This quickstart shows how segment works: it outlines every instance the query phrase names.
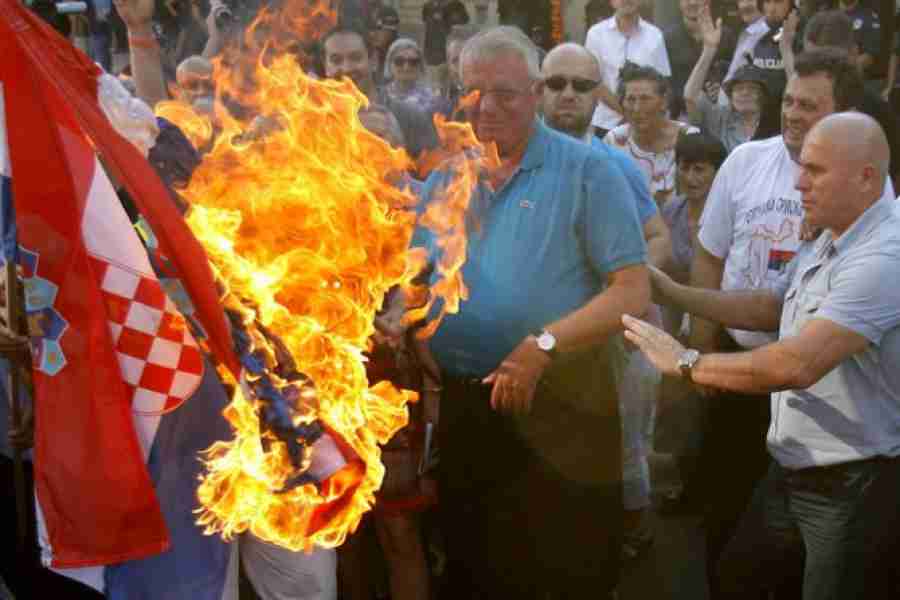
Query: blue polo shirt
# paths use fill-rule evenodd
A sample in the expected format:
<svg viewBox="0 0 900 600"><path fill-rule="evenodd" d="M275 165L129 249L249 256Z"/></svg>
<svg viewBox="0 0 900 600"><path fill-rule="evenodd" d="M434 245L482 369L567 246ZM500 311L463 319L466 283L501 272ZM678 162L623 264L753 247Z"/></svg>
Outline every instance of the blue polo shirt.
<svg viewBox="0 0 900 600"><path fill-rule="evenodd" d="M467 259L462 274L469 291L469 299L461 303L459 314L447 316L431 340L430 348L441 369L456 376L481 377L493 371L522 339L582 306L604 289L608 273L646 261L646 249L633 193L620 169L584 143L554 131L536 119L533 134L519 166L507 183L496 193L481 183L471 202L472 215L480 217L480 228L469 233ZM433 172L423 188L423 204L427 204L445 188L451 175L447 170ZM431 233L420 229L414 242L429 249L434 260L436 250Z"/></svg>
<svg viewBox="0 0 900 600"><path fill-rule="evenodd" d="M599 151L606 159L614 162L621 170L635 198L639 221L644 226L658 211L658 207L650 192L646 177L632 158L620 150L604 142L596 136L592 136L590 144L593 149Z"/></svg>

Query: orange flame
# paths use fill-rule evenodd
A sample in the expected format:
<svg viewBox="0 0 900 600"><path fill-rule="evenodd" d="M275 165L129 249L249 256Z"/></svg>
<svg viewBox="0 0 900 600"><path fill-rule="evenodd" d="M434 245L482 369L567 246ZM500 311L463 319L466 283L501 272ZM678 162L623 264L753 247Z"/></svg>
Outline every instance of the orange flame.
<svg viewBox="0 0 900 600"><path fill-rule="evenodd" d="M245 397L239 386L225 414L234 429L234 439L208 448L198 489L200 525L227 538L248 530L260 538L293 550L339 546L371 507L384 474L379 448L407 423L407 404L417 396L383 383L368 387L363 354L369 348L375 316L389 290L397 285L409 289L423 257L409 248L415 224L414 196L390 183L413 166L407 156L364 129L356 115L368 100L348 81L319 81L305 74L295 51L284 52L284 27L305 28L327 17L326 0L308 3L306 12L263 16L249 27L244 41L255 50L238 55L232 51L215 64L215 127L185 104L163 103L159 112L186 130L190 138L211 148L183 194L192 206L187 218L226 291L222 303L241 314L245 324L259 323L283 341L298 370L313 380L294 416L295 425L318 419L360 458L318 487L310 483L278 494L294 471L285 444L260 428L257 400ZM436 297L445 297L443 312L454 312L467 294L459 272L465 258L465 211L479 171L490 159L453 161L463 176L446 190L446 200L429 205L422 222L436 230L443 255L431 301L417 313L425 315ZM433 164L458 150L480 148L469 126L437 122L446 153L429 156ZM265 351L270 368L276 364L275 351L263 335L254 335L254 347ZM228 102L240 104L245 114L238 118L225 109Z"/></svg>
<svg viewBox="0 0 900 600"><path fill-rule="evenodd" d="M437 190L438 200L430 202L420 220L419 224L433 232L438 251L435 269L438 276L425 302L412 302L418 308L408 311L407 322L415 322L429 317L429 323L418 332L423 339L432 336L446 315L458 313L460 301L468 299L468 290L463 280L461 271L467 257L468 237L470 230L478 228L478 223L471 218L470 203L482 173L501 166L496 144L484 146L478 141L471 126L467 123L448 122L440 115L436 115L435 121L440 141L440 146L420 159L420 171L429 172L439 167L454 174L444 189ZM460 100L460 109L466 109L479 103L479 93L475 91ZM429 314L439 300L443 300L437 315ZM408 293L412 297L422 296L418 289Z"/></svg>

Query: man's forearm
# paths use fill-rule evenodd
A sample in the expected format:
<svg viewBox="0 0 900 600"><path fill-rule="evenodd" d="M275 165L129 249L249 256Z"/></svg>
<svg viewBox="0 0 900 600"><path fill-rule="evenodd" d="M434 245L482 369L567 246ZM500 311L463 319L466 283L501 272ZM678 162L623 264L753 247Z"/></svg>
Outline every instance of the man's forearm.
<svg viewBox="0 0 900 600"><path fill-rule="evenodd" d="M694 287L712 289L720 289L724 268L724 261L706 251L701 244L696 243L695 259L691 262L690 285ZM691 346L702 351L713 351L717 346L717 340L722 327L717 323L694 317L691 321L691 330L689 340Z"/></svg>
<svg viewBox="0 0 900 600"><path fill-rule="evenodd" d="M672 253L671 235L668 227L658 212L644 226L644 233L647 246L648 258L649 263L658 268L664 271L668 271L674 263L674 259Z"/></svg>
<svg viewBox="0 0 900 600"><path fill-rule="evenodd" d="M782 302L773 294L767 291L735 291L725 292L712 289L690 287L673 282L666 290L666 295L677 308L708 321L712 321L729 328L757 331L775 331L779 328L782 306Z"/></svg>
<svg viewBox="0 0 900 600"><path fill-rule="evenodd" d="M716 49L705 46L685 85L683 95L689 113L695 112L697 103L699 99L710 68L716 53Z"/></svg>
<svg viewBox="0 0 900 600"><path fill-rule="evenodd" d="M718 354L704 354L692 370L691 378L697 385L751 394L760 394L802 387L798 384L801 376L797 363L780 350L777 344L770 344L749 352Z"/></svg>
<svg viewBox="0 0 900 600"><path fill-rule="evenodd" d="M622 269L627 272L620 282L613 281L606 289L580 308L546 327L556 338L559 352L564 353L581 350L600 343L623 329L621 318L624 314L643 315L649 309L651 293L646 267L641 265Z"/></svg>

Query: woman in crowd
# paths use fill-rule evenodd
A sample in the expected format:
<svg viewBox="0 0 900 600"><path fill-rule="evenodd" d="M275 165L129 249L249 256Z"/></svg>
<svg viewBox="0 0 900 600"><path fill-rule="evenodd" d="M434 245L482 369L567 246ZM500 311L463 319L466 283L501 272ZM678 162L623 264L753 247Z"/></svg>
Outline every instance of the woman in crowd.
<svg viewBox="0 0 900 600"><path fill-rule="evenodd" d="M692 133L679 136L675 148L675 154L677 169L677 194L671 198L661 210L661 215L671 231L673 259L670 275L679 282L687 283L699 227L699 220L704 208L706 199L716 174L727 155L727 150L720 140L708 133Z"/></svg>
<svg viewBox="0 0 900 600"><path fill-rule="evenodd" d="M632 157L647 176L650 190L658 204L662 207L674 192L676 175L675 154L674 148L679 134L683 132L697 132L696 127L668 118L669 92L669 80L652 67L640 66L627 62L620 72L619 99L624 111L625 123L609 131L603 141L622 150Z"/></svg>
<svg viewBox="0 0 900 600"><path fill-rule="evenodd" d="M709 99L703 92L703 87L718 49L722 33L722 23L713 23L708 10L701 16L700 22L703 44L703 50L684 88L684 95L689 121L719 139L729 152L738 145L752 139L758 128L762 111L768 100L768 91L764 72L752 65L745 65L739 68L729 80L724 83L723 88L728 99L728 106L723 106Z"/></svg>
<svg viewBox="0 0 900 600"><path fill-rule="evenodd" d="M435 111L438 100L426 81L423 54L417 42L408 38L398 38L389 48L386 57L384 68L384 77L386 82L382 89L382 94L393 101L402 101L410 103L429 114Z"/></svg>
<svg viewBox="0 0 900 600"><path fill-rule="evenodd" d="M706 133L680 135L675 150L677 165L677 193L662 209L661 213L671 232L673 259L669 274L680 282L687 282L696 244L700 217L717 171L727 156L726 148L718 139ZM682 485L664 494L658 510L663 514L678 514L698 509L704 495L698 488L698 459L701 437L701 404L692 387L676 380L667 379L663 382L660 397L660 439L670 439L672 446L666 449L675 456ZM663 317L666 330L679 337L687 334L688 322L684 314L670 307L663 307Z"/></svg>

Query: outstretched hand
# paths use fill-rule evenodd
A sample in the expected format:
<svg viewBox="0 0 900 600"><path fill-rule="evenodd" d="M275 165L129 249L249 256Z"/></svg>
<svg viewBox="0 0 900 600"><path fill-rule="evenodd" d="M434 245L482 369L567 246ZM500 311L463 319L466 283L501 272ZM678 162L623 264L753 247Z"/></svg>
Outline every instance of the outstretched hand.
<svg viewBox="0 0 900 600"><path fill-rule="evenodd" d="M713 49L717 49L721 43L722 33L722 19L720 18L713 21L709 5L707 5L700 16L700 29L704 47Z"/></svg>
<svg viewBox="0 0 900 600"><path fill-rule="evenodd" d="M681 373L678 367L678 360L685 351L685 347L673 337L660 329L646 322L624 314L622 319L625 329L624 334L626 339L638 347L658 370L665 375L680 377Z"/></svg>

